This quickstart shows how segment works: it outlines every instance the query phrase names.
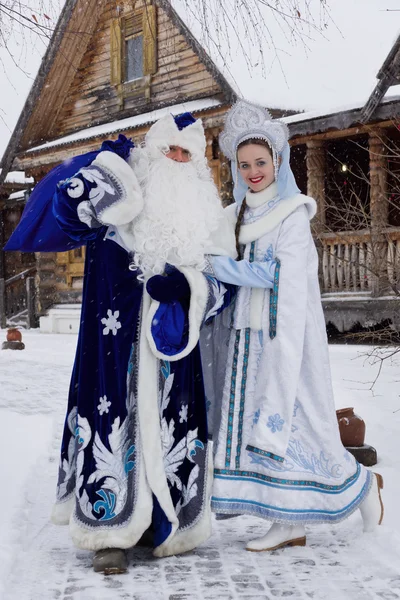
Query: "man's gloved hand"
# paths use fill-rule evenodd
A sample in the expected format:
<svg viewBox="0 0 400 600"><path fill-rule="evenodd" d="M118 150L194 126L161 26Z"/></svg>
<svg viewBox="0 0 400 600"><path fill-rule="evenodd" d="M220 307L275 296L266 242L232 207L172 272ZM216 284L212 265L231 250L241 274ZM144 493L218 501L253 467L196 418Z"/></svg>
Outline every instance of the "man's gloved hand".
<svg viewBox="0 0 400 600"><path fill-rule="evenodd" d="M184 275L178 270L176 268L170 267L166 275L156 275L150 278L146 284L146 288L150 296L155 300L164 303L168 303L181 300L190 299L190 287Z"/></svg>

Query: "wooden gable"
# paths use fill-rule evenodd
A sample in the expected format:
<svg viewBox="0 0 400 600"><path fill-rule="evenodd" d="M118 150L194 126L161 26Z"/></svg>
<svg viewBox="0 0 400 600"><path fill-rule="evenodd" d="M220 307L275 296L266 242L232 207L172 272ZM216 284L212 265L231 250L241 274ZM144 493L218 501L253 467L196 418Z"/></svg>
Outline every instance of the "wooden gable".
<svg viewBox="0 0 400 600"><path fill-rule="evenodd" d="M174 22L158 2L150 4L150 0L124 1L117 4L109 0L104 7L98 19L96 27L53 125L46 138L54 139L91 126L121 119L132 115L144 113L160 107L212 96L228 96L210 65L206 65L179 27L179 23ZM128 41L136 36L142 36L143 63L141 77L128 81L125 75L126 48Z"/></svg>

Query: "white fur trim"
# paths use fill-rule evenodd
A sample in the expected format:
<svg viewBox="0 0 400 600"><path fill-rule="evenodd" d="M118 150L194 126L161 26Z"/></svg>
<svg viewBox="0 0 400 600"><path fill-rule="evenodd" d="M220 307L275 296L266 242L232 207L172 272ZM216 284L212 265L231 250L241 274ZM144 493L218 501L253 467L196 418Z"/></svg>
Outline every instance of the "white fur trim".
<svg viewBox="0 0 400 600"><path fill-rule="evenodd" d="M310 197L301 194L297 194L291 198L282 201L266 215L255 222L251 224L241 226L240 231L239 240L241 244L247 244L259 239L264 235L274 229L286 218L300 206L305 205L308 211L310 221L316 213L316 203L314 199Z"/></svg>
<svg viewBox="0 0 400 600"><path fill-rule="evenodd" d="M232 228L231 220L225 210L224 210L217 230L211 234L209 244L206 248L206 253L209 255L224 256L229 256L235 260L237 256L235 235L234 232L234 228Z"/></svg>
<svg viewBox="0 0 400 600"><path fill-rule="evenodd" d="M56 525L68 525L70 520L71 515L73 512L75 504L75 496L73 495L63 502L57 502L53 507L51 515L51 522Z"/></svg>
<svg viewBox="0 0 400 600"><path fill-rule="evenodd" d="M198 343L200 334L200 328L203 321L208 299L208 284L202 272L190 267L179 267L179 269L185 276L189 284L191 293L189 312L189 337L187 345L181 352L173 356L165 355L157 349L154 339L151 332L152 323L160 303L152 299L146 320L144 323L147 335L147 339L150 346L151 351L155 357L172 362L177 361L189 355Z"/></svg>
<svg viewBox="0 0 400 600"><path fill-rule="evenodd" d="M174 537L167 540L153 551L154 556L160 558L183 553L192 550L208 539L212 535L211 505L210 501L211 497L213 480L213 462L211 446L213 442L209 442L208 447L208 451L206 479L204 505L204 509L200 518L193 526L176 533Z"/></svg>
<svg viewBox="0 0 400 600"><path fill-rule="evenodd" d="M251 288L250 311L250 329L258 331L262 329L262 319L264 302L265 292L264 288Z"/></svg>
<svg viewBox="0 0 400 600"><path fill-rule="evenodd" d="M121 200L110 207L104 210L97 216L102 223L109 225L123 225L132 221L143 209L143 197L141 188L135 174L129 164L117 154L109 151L104 151L99 153L95 160L93 161L92 166L98 165L110 173L111 177L117 179L123 190L123 196Z"/></svg>
<svg viewBox="0 0 400 600"><path fill-rule="evenodd" d="M151 299L144 286L142 310L142 323L140 335L140 358L139 365L138 398L139 429L142 433L141 440L142 453L144 458L147 481L152 491L157 498L161 508L172 525L171 537L175 532L179 524L171 498L164 468L164 460L161 442L160 417L158 403L158 362L151 350L146 337L146 324L150 307Z"/></svg>
<svg viewBox="0 0 400 600"><path fill-rule="evenodd" d="M231 225L235 226L236 225L237 217L238 213L237 212L238 205L236 203L232 203L224 209L224 213L226 216Z"/></svg>
<svg viewBox="0 0 400 600"><path fill-rule="evenodd" d="M164 151L171 145L179 146L189 151L194 157L204 158L206 146L206 139L202 122L199 118L193 124L189 125L180 131L178 128L172 115L169 114L158 121L150 128L146 136L145 141L146 146L156 150Z"/></svg>
<svg viewBox="0 0 400 600"><path fill-rule="evenodd" d="M273 182L266 188L260 192L254 193L249 190L246 195L246 203L249 208L256 208L264 204L278 196L278 186L276 182Z"/></svg>

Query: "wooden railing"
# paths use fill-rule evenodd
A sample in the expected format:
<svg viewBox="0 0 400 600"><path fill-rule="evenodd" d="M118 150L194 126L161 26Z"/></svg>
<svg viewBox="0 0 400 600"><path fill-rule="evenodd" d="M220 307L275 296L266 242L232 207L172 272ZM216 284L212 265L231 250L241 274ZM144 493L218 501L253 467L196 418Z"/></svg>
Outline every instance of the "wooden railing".
<svg viewBox="0 0 400 600"><path fill-rule="evenodd" d="M394 228L387 228L377 240L372 241L371 231L322 233L318 236L321 249L320 276L322 287L322 293L332 293L345 292L350 293L371 292L378 278L384 279L395 289L400 285L400 229Z"/></svg>
<svg viewBox="0 0 400 600"><path fill-rule="evenodd" d="M25 314L26 327L29 328L37 326L37 319L35 307L35 286L34 277L37 268L33 267L22 272L6 280L0 278L0 326L4 329L7 325L7 320L14 318L21 314Z"/></svg>

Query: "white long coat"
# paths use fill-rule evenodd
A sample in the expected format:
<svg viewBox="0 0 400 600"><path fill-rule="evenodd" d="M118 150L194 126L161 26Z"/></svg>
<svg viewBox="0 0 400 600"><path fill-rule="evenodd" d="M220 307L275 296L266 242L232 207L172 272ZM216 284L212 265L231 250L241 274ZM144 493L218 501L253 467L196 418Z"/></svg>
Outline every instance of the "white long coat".
<svg viewBox="0 0 400 600"><path fill-rule="evenodd" d="M241 228L240 241L245 246L243 258L260 261L278 258L274 289L240 288L234 309L230 335L219 428L216 440L214 482L212 509L219 513L243 513L252 514L277 522L337 522L347 517L358 507L370 489L371 475L342 445L339 434L332 389L327 340L318 279L318 257L308 222L315 211L315 201L305 196L299 195L275 204L269 200L273 209L265 211L262 207L246 210L245 223ZM236 219L236 207L230 206L227 210L230 214L233 226Z"/></svg>

